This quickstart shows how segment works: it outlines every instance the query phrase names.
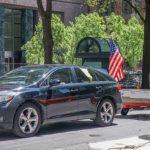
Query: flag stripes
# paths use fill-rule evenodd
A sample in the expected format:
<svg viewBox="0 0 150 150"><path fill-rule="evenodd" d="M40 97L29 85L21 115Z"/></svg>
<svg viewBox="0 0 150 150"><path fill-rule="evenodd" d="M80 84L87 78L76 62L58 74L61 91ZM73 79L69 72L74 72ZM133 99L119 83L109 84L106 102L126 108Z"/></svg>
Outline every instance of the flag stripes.
<svg viewBox="0 0 150 150"><path fill-rule="evenodd" d="M109 73L114 79L118 81L122 80L125 76L122 68L123 62L124 62L122 57L119 52L115 43L111 37L110 43L111 47L110 55L109 68Z"/></svg>

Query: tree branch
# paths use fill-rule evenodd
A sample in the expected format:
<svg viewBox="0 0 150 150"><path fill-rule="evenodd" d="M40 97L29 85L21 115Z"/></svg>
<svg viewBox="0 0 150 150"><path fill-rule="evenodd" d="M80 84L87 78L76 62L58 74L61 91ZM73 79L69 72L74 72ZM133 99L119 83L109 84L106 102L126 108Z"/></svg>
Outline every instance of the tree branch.
<svg viewBox="0 0 150 150"><path fill-rule="evenodd" d="M43 17L45 13L42 2L42 0L37 0L37 4L39 12L41 17Z"/></svg>
<svg viewBox="0 0 150 150"><path fill-rule="evenodd" d="M130 0L123 0L126 1L130 6L131 7L136 11L134 12L138 12L137 13L143 22L144 24L145 20L144 17L143 17L137 8L137 7L134 6Z"/></svg>

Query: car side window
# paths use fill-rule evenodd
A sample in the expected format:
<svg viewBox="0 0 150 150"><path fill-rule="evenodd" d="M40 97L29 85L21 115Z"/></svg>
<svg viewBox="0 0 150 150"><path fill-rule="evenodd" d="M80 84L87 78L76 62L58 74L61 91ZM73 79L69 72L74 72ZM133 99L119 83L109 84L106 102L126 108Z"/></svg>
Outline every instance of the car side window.
<svg viewBox="0 0 150 150"><path fill-rule="evenodd" d="M101 72L95 71L95 72L96 76L99 81L106 81L106 78L104 77L105 76L100 73Z"/></svg>
<svg viewBox="0 0 150 150"><path fill-rule="evenodd" d="M65 84L74 82L73 81L72 73L70 69L71 68L62 68L64 69L59 69L52 73L41 85L42 86L48 86L49 84L50 79L58 79L62 82L59 84Z"/></svg>
<svg viewBox="0 0 150 150"><path fill-rule="evenodd" d="M49 85L48 80L47 78L44 82L42 82L41 86L40 84L41 87L46 86L48 86Z"/></svg>
<svg viewBox="0 0 150 150"><path fill-rule="evenodd" d="M54 72L50 75L50 79L58 79L62 82L59 84L66 84L74 82L73 81L72 73L70 68L62 68L64 69L59 69Z"/></svg>
<svg viewBox="0 0 150 150"><path fill-rule="evenodd" d="M89 69L88 70L88 71L92 78L92 81L97 81L97 79L94 71Z"/></svg>
<svg viewBox="0 0 150 150"><path fill-rule="evenodd" d="M88 73L85 71L88 69L80 68L75 68L76 78L77 76L77 82L90 82L90 78L88 77Z"/></svg>

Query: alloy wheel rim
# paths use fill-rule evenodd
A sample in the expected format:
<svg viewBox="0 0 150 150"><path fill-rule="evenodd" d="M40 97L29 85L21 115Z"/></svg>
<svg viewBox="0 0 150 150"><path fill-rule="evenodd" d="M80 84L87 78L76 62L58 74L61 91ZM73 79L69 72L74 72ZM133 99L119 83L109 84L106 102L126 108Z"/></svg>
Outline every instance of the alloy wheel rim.
<svg viewBox="0 0 150 150"><path fill-rule="evenodd" d="M36 130L39 120L38 114L36 110L34 108L28 107L29 108L25 108L20 115L19 120L19 126L22 132L26 134L31 134Z"/></svg>
<svg viewBox="0 0 150 150"><path fill-rule="evenodd" d="M103 104L101 108L100 115L100 116L103 122L107 124L110 123L113 117L114 112L113 111L113 107L111 103L110 102L107 102L103 103Z"/></svg>

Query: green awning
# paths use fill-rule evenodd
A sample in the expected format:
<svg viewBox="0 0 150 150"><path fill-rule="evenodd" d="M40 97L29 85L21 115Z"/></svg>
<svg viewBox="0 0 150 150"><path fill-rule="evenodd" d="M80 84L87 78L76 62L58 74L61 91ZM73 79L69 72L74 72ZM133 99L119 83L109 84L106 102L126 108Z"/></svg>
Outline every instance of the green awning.
<svg viewBox="0 0 150 150"><path fill-rule="evenodd" d="M102 58L108 57L108 56L110 52L110 48L109 39L101 38L97 38L85 37L87 38L83 38L78 44L76 49L76 53L75 56L79 58L100 58L104 57Z"/></svg>

